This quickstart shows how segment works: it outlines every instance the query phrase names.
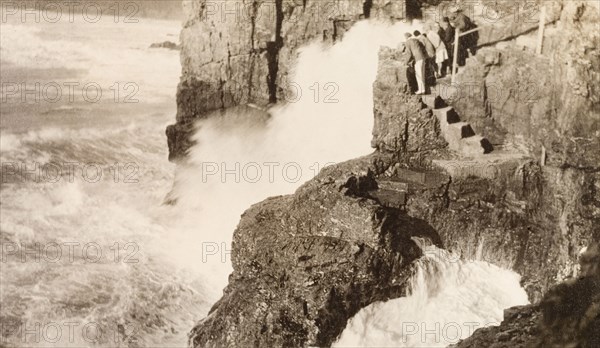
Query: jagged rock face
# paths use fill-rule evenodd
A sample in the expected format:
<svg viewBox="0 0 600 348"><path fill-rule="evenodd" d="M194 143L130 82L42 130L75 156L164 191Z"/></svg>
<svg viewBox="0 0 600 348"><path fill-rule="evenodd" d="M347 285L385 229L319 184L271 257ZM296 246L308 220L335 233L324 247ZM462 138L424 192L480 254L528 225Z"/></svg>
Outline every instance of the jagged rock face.
<svg viewBox="0 0 600 348"><path fill-rule="evenodd" d="M460 348L477 348L481 347L500 348L519 348L574 347L591 348L600 346L600 259L599 244L594 244L581 256L581 274L575 279L570 280L553 287L544 297L539 305L520 306L505 310L504 319L500 326L480 329L467 339L451 347Z"/></svg>
<svg viewBox="0 0 600 348"><path fill-rule="evenodd" d="M188 140L192 121L206 116L208 112L237 105L251 103L262 105L286 99L288 73L295 59L299 47L313 40L337 40L357 20L368 17L389 18L405 18L404 1L388 0L244 0L229 1L185 0L184 7L187 17L181 35L182 50L181 54L182 76L177 95L178 112L175 125L169 127L170 159L175 160L182 157L191 144Z"/></svg>
<svg viewBox="0 0 600 348"><path fill-rule="evenodd" d="M446 148L447 144L441 135L439 122L430 109L425 108L419 97L411 94L407 72L407 67L399 50L382 47L379 54L379 62L377 78L373 86L374 110L374 124L372 146L382 153L390 153L400 162L413 164L419 166L436 154Z"/></svg>
<svg viewBox="0 0 600 348"><path fill-rule="evenodd" d="M486 48L474 59L469 60L466 66L457 77L458 88L460 94L452 104L467 120L496 143L510 142L528 148L532 153L541 154L543 145L547 152L547 163L559 167L572 167L597 172L600 168L600 48L600 35L596 27L600 21L600 8L597 2L585 1L563 1L556 29L547 31L543 56L537 56L531 51L518 50L509 46L505 49Z"/></svg>
<svg viewBox="0 0 600 348"><path fill-rule="evenodd" d="M406 208L410 215L428 221L438 232L446 248L466 258L479 258L516 271L522 275L522 284L533 302L537 302L550 286L574 274L578 251L600 235L600 173L552 166L539 166L537 157L525 157L506 161L507 165L482 166L480 170L493 173L482 178L475 173L471 176L455 177L448 184L424 189L410 189ZM403 58L397 50L382 47L377 79L374 85L374 112L375 120L373 144L379 152L392 154L397 167L428 169L432 160L450 157L445 148L446 144L440 134L438 121L417 97L410 95ZM454 166L469 165L473 160L455 158ZM408 185L415 188L419 185Z"/></svg>
<svg viewBox="0 0 600 348"><path fill-rule="evenodd" d="M209 316L198 324L191 334L190 342L193 347L274 347L329 346L345 327L347 321L361 308L373 302L405 295L407 279L412 275L411 263L422 255L421 248L410 238L419 237L439 246L439 239L434 232L424 221L410 217L398 209L384 207L370 197L368 192L378 188L373 176L385 166L379 156L373 155L326 168L313 180L304 185L292 196L275 197L253 206L245 212L234 236L232 260L234 269L223 297L213 308Z"/></svg>
<svg viewBox="0 0 600 348"><path fill-rule="evenodd" d="M248 346L328 346L344 328L348 319L369 302L403 296L413 261L422 253L411 237L420 236L469 258L478 257L519 272L532 301L538 302L550 287L576 273L578 250L600 237L600 175L593 135L596 117L597 92L583 99L569 88L560 86L548 71L559 69L562 74L584 74L584 67L592 77L598 70L590 54L588 62L571 61L567 67L556 67L566 60L539 61L527 52L490 50L468 64L461 76L480 78L510 76L514 86L524 73L540 78L535 84L551 86L553 93L523 109L512 98L493 106L506 111L505 119L496 118L489 98L479 97L468 107L455 106L481 133L500 142L510 140L526 146L531 156L506 170L499 170L493 178L449 178L430 168L432 159L452 159L440 134L439 122L417 97L409 95L404 66L396 50L382 49L378 77L374 85L375 119L373 145L378 151L372 156L329 167L293 195L272 198L253 206L245 213L235 233L232 256L234 271L223 297L191 333L190 344L195 347ZM303 15L304 25L286 27L285 16L281 24L282 39L278 42L277 27L268 22L253 21L254 34L224 23L203 23L194 18L206 2L197 0L189 3L195 9L182 35L190 35L188 51L183 54L184 76L178 93L178 131L172 133L171 140L189 129L186 123L216 109L247 102L264 104L281 96L284 77L297 47L312 36L322 36L325 29L337 34L355 18L329 22L329 27ZM509 312L510 329L529 328L527 335L513 341L511 332L491 331L500 347L511 347L540 337L536 324L544 314L541 307L527 307ZM390 199L400 193L379 192L386 182L407 184L407 191L400 194L407 201ZM587 28L587 9L571 12L581 6L566 4L562 16L580 15L582 28ZM537 152L543 143L549 151L547 166L539 166ZM302 13L316 2L282 1ZM374 1L370 14L389 13L382 1ZM347 13L364 14L365 7L349 5ZM584 41L574 44L585 53L584 42L594 34L582 33ZM584 76L588 90L597 91L597 85ZM173 143L177 154L186 150L179 141ZM560 97L559 113L548 112ZM271 48L277 47L277 59L267 58ZM229 35L222 43L210 36ZM258 37L269 37L263 50ZM199 51L211 58L191 57ZM493 120L479 122L474 115ZM552 127L556 127L558 135L550 135ZM236 83L242 92L229 88ZM468 347L490 346L482 343Z"/></svg>
<svg viewBox="0 0 600 348"><path fill-rule="evenodd" d="M428 221L438 232L446 249L450 250L467 259L481 259L515 271L522 276L521 283L533 303L537 302L551 286L573 275L576 270L577 254L584 246L599 238L598 224L599 208L598 201L591 203L585 199L590 193L588 184L580 185L581 181L590 180L586 174L572 170L562 171L558 169L540 168L536 162L524 160L516 170L509 172L499 172L497 177L490 179L472 177L453 179L451 183L436 190L417 191L409 195L406 211L411 215ZM598 183L598 178L593 182Z"/></svg>

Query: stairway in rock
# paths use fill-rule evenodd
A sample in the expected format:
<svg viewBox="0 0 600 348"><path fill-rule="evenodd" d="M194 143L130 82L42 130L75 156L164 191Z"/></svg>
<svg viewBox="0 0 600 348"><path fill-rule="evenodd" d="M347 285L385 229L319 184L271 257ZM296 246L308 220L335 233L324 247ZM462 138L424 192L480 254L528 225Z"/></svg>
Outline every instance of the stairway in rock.
<svg viewBox="0 0 600 348"><path fill-rule="evenodd" d="M433 164L441 168L455 178L478 177L496 179L502 175L512 173L525 162L531 160L525 153L502 147L495 149L488 139L475 133L469 123L462 121L456 111L439 96L433 93L421 97L422 102L432 111L439 121L442 134L452 151L457 155L457 159L433 160Z"/></svg>
<svg viewBox="0 0 600 348"><path fill-rule="evenodd" d="M441 131L445 139L448 143L450 149L464 156L475 156L487 154L493 151L493 146L487 139L480 135L476 134L469 123L461 121L459 116L453 108L447 105L443 99L435 94L425 95L421 97L422 102L433 111L440 123Z"/></svg>

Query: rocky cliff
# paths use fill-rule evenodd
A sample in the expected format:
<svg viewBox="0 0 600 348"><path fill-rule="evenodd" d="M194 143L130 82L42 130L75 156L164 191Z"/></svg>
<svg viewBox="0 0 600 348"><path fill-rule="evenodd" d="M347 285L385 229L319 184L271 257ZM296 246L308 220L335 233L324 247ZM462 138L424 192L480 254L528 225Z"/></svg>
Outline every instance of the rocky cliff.
<svg viewBox="0 0 600 348"><path fill-rule="evenodd" d="M600 152L600 52L598 31L593 29L600 20L600 4L588 1L551 2L549 18L555 18L547 28L542 55L536 55L527 35L481 49L457 76L456 84L448 88L444 96L459 114L479 132L484 133L493 143L521 150L540 164L524 185L530 193L529 198L514 194L510 190L504 193L525 203L528 217L523 221L529 231L523 234L533 242L552 246L527 262L548 272L545 280L531 285L545 292L549 285L572 275L577 253L593 234L597 235L599 222ZM529 272L517 265L516 270L523 275ZM536 252L535 248L524 253Z"/></svg>
<svg viewBox="0 0 600 348"><path fill-rule="evenodd" d="M291 196L273 198L254 206L245 213L234 235L233 272L223 297L213 308L209 316L198 324L190 336L194 347L250 345L265 346L326 346L332 343L351 317L361 308L372 302L402 296L405 290L405 281L412 271L411 263L422 254L412 238L419 238L449 249L466 258L479 258L520 272L523 276L523 284L534 302L553 284L577 271L576 252L598 236L592 216L570 215L568 225L578 225L569 235L563 236L551 216L557 189L575 193L573 209L598 213L595 203L579 200L587 188L574 184L568 175L561 181L548 183L544 178L545 167L540 167L537 160L524 156L506 158L502 156L489 161L476 158L466 160L448 151L435 111L411 93L399 51L385 48L381 50L379 74L374 86L376 123L373 143L379 151L370 156L329 167ZM438 164L440 160L449 161L460 167L471 167L472 175L452 177ZM494 176L483 175L491 168Z"/></svg>
<svg viewBox="0 0 600 348"><path fill-rule="evenodd" d="M182 75L177 94L178 111L175 124L167 129L171 161L181 158L190 146L189 136L192 131L192 121L206 116L212 111L248 103L263 105L286 100L288 74L300 46L315 39L327 41L338 40L350 26L361 18L405 18L406 7L404 1L378 0L246 0L232 1L184 0L184 9L187 16L181 34L182 50L181 55Z"/></svg>
<svg viewBox="0 0 600 348"><path fill-rule="evenodd" d="M537 32L508 42L504 42L482 49L476 59L470 59L465 69L458 75L455 89L448 88L446 97L456 99L452 104L469 122L484 130L490 138L499 143L516 143L525 147L533 154L541 154L544 146L547 164L558 167L579 169L597 172L600 167L600 61L599 35L597 28L600 18L599 3L590 1L549 2L562 4L556 21L547 27L544 42L544 49L541 55L534 55L532 43ZM453 90L458 94L451 96Z"/></svg>
<svg viewBox="0 0 600 348"><path fill-rule="evenodd" d="M597 5L584 1L559 1L549 11L552 22L544 58L519 45L519 35L528 31L519 23L504 29L484 28L481 35L483 48L461 71L450 95L438 92L439 98L420 98L413 95L400 51L382 48L378 75L374 85L373 155L325 168L319 175L290 196L275 197L254 205L244 214L234 235L232 260L234 271L222 298L190 334L190 344L195 347L248 346L329 346L359 309L373 302L403 296L413 263L423 253L416 239L448 249L464 257L482 259L519 272L532 302L537 304L555 284L581 273L577 261L579 250L600 239L600 164L598 83L599 61L598 34L590 28L599 21ZM298 47L311 38L337 39L353 21L368 16L399 17L398 2L335 0L342 11L324 18L314 13L321 2L281 0L274 2L274 18L258 15L266 1L245 1L250 17L239 17L243 22L230 22L207 1L197 0L186 3L189 16L182 34L183 77L179 88L177 124L168 129L172 159L180 157L189 146L190 123L212 111L243 103L267 104L285 99L285 78ZM524 307L507 313L506 326L519 326L520 321L537 322L543 313L543 306ZM559 290L562 298L576 295L579 281L548 293L547 298ZM507 337L478 332L479 343ZM526 86L537 87L537 98L531 98ZM503 93L492 97L494 85Z"/></svg>
<svg viewBox="0 0 600 348"><path fill-rule="evenodd" d="M591 246L581 256L581 274L576 278L560 284L554 287L547 293L539 304L512 308L505 310L504 320L501 325L478 330L469 338L460 342L452 347L459 348L477 348L481 347L500 348L522 348L575 347L590 348L600 346L600 289L600 246L596 244Z"/></svg>
<svg viewBox="0 0 600 348"><path fill-rule="evenodd" d="M440 245L440 241L432 227L422 220L408 215L397 207L381 205L376 198L379 183L374 178L381 172L384 159L374 155L326 168L313 180L304 185L292 196L275 197L255 205L245 212L234 235L233 274L221 300L215 304L207 318L201 321L191 333L190 344L195 347L273 347L330 346L345 327L347 321L360 309L373 302L406 295L406 280L412 275L411 263L422 255L422 251L412 238L420 238L428 243Z"/></svg>

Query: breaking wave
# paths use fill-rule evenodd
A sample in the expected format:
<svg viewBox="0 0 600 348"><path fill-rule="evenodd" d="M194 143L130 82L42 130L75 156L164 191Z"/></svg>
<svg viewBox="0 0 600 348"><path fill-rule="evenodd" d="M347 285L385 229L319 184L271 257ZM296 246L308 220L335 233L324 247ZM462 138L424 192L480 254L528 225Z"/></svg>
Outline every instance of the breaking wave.
<svg viewBox="0 0 600 348"><path fill-rule="evenodd" d="M89 23L21 23L3 24L1 57L3 65L3 78L68 81L95 81L106 89L116 81L138 83L140 103L129 105L81 102L44 105L20 105L3 109L1 144L2 175L0 237L3 255L0 286L2 343L18 346L119 346L142 347L187 346L187 333L218 299L231 271L230 254L232 234L245 208L270 196L291 193L325 166L369 153L373 123L372 84L376 75L379 45L397 46L409 25L362 22L354 26L341 42L331 47L316 43L303 48L292 78L302 92L297 102L264 111L240 108L225 112L221 117L197 123L196 146L191 150L188 163L177 167L167 162L165 127L176 113L174 95L180 69L177 52L147 49L149 45L179 30L179 23L145 19L138 25L126 27L108 20L95 26ZM491 266L478 265L476 270L490 277L507 273ZM382 308L375 306L367 310L374 319ZM471 268L456 269L448 267L458 277ZM499 300L493 317L509 301ZM174 204L163 204L167 195ZM350 336L356 346L361 339ZM57 177L48 171L59 169Z"/></svg>

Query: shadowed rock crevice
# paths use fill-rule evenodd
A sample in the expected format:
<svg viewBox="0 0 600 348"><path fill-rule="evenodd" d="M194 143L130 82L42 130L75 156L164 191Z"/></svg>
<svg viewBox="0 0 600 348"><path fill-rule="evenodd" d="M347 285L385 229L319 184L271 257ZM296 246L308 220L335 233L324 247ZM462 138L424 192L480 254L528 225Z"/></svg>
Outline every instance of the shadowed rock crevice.
<svg viewBox="0 0 600 348"><path fill-rule="evenodd" d="M275 5L276 18L275 31L275 41L267 42L268 72L267 81L269 92L269 103L276 103L278 100L278 88L277 84L279 67L279 53L284 44L283 37L281 36L284 17L283 8L283 0L276 0Z"/></svg>
<svg viewBox="0 0 600 348"><path fill-rule="evenodd" d="M363 9L363 14L364 18L368 19L371 15L371 11L373 6L373 0L364 0Z"/></svg>

